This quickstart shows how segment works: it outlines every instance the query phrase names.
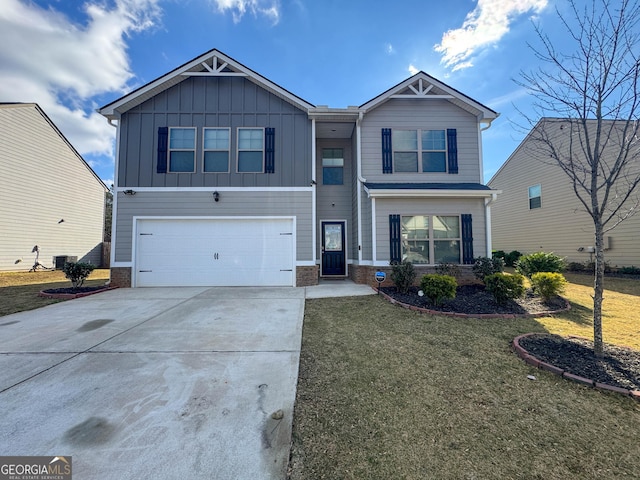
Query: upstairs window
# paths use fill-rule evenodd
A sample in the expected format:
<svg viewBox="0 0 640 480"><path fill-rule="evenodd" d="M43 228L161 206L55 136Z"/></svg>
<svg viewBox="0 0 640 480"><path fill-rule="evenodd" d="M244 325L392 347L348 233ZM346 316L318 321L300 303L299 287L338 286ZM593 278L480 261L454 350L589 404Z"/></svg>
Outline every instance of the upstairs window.
<svg viewBox="0 0 640 480"><path fill-rule="evenodd" d="M343 149L333 148L335 149L322 149L323 185L343 185L344 177L344 160Z"/></svg>
<svg viewBox="0 0 640 480"><path fill-rule="evenodd" d="M195 172L195 158L196 128L169 128L169 172L177 173L184 172L192 173Z"/></svg>
<svg viewBox="0 0 640 480"><path fill-rule="evenodd" d="M393 164L395 172L421 172L425 173L434 172L446 172L447 164L447 144L445 130L393 130L393 136L392 140L393 148Z"/></svg>
<svg viewBox="0 0 640 480"><path fill-rule="evenodd" d="M541 185L540 184L529 187L528 191L529 203L529 209L534 209L541 208Z"/></svg>
<svg viewBox="0 0 640 480"><path fill-rule="evenodd" d="M229 172L230 129L226 128L204 128L203 135L204 146L203 144L204 157L203 172L220 172L225 173Z"/></svg>
<svg viewBox="0 0 640 480"><path fill-rule="evenodd" d="M264 172L264 129L260 128L238 128L238 136L237 171L243 173L255 172L260 173Z"/></svg>

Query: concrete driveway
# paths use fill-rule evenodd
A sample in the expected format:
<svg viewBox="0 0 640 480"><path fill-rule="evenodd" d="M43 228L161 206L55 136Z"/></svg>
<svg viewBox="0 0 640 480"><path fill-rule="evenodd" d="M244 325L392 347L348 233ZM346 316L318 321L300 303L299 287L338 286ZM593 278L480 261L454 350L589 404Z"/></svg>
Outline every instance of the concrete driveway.
<svg viewBox="0 0 640 480"><path fill-rule="evenodd" d="M286 472L299 359L305 290L300 288L157 288L153 289L121 289L0 318L0 455L35 455L72 456L75 479L283 479Z"/></svg>

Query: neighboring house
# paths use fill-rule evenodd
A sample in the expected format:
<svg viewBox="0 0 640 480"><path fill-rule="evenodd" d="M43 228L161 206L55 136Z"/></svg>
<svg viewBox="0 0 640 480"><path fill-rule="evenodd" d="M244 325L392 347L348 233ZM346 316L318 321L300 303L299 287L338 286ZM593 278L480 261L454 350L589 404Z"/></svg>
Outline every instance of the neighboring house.
<svg viewBox="0 0 640 480"><path fill-rule="evenodd" d="M481 130L488 127L497 113L421 71L359 107L335 108L316 106L277 85L217 50L212 50L100 109L118 131L112 248L112 283L123 286L196 285L276 285L299 286L316 284L319 278L351 278L360 283L374 283L374 272L404 258L426 266L442 262L470 264L476 256L490 253L489 204L498 193L482 184Z"/></svg>
<svg viewBox="0 0 640 480"><path fill-rule="evenodd" d="M524 254L539 251L552 252L566 258L568 262L594 262L594 227L592 219L576 196L570 179L539 145L532 134L543 125L547 135L553 139L556 148L564 152L568 151L570 130L566 119L543 118L516 149L489 182L490 187L503 191L492 207L492 236L494 249L507 251L517 250ZM627 219L605 235L605 259L611 266L640 266L640 216L636 215ZM579 149L574 140L574 149Z"/></svg>
<svg viewBox="0 0 640 480"><path fill-rule="evenodd" d="M101 265L105 196L107 188L39 106L33 103L0 104L0 213L0 270L28 270L34 266L37 254L39 264L49 268L56 267L56 258L59 268L64 262L64 258Z"/></svg>

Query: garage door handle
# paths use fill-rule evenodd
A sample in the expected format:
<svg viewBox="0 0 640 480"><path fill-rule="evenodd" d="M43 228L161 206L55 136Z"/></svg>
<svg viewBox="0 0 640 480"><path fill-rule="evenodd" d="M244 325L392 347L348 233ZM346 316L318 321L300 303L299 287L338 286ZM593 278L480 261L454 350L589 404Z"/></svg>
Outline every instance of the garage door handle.
<svg viewBox="0 0 640 480"><path fill-rule="evenodd" d="M218 260L219 258L219 253L214 253L214 260Z"/></svg>
<svg viewBox="0 0 640 480"><path fill-rule="evenodd" d="M152 272L152 270L139 270L139 273L148 273Z"/></svg>
<svg viewBox="0 0 640 480"><path fill-rule="evenodd" d="M281 272L292 272L292 269L280 269Z"/></svg>

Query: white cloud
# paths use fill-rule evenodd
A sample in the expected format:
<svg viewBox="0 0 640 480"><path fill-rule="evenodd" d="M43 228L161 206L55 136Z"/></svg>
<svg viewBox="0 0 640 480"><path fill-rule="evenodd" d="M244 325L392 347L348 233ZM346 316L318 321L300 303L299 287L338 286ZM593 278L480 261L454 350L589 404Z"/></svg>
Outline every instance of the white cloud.
<svg viewBox="0 0 640 480"><path fill-rule="evenodd" d="M31 2L27 3L19 0L4 0L0 13L0 29L3 38L0 48L0 102L34 102L39 104L81 154L93 153L111 155L115 130L105 119L94 111L97 106L90 100L96 95L113 92L122 93L130 88L128 83L134 76L130 68L125 36L153 27L160 15L159 0L117 0L109 10L103 2L84 4L87 19L86 25L78 25L52 7L44 9Z"/></svg>
<svg viewBox="0 0 640 480"><path fill-rule="evenodd" d="M548 0L479 0L476 8L467 15L461 28L450 30L444 33L440 44L434 46L435 51L442 53L442 63L453 71L471 67L473 63L473 56L478 50L495 44L501 40L503 36L509 32L511 22L517 17L530 12L536 14L542 11L548 4Z"/></svg>
<svg viewBox="0 0 640 480"><path fill-rule="evenodd" d="M280 17L280 6L278 0L212 0L219 12L224 13L230 11L235 23L240 22L245 13L249 12L256 16L263 15L270 19L273 25L278 24Z"/></svg>
<svg viewBox="0 0 640 480"><path fill-rule="evenodd" d="M392 44L388 43L385 46L385 50L388 55L392 55L396 53L396 52Z"/></svg>
<svg viewBox="0 0 640 480"><path fill-rule="evenodd" d="M420 70L412 64L410 64L408 68L409 73L413 76L413 75L417 74Z"/></svg>

